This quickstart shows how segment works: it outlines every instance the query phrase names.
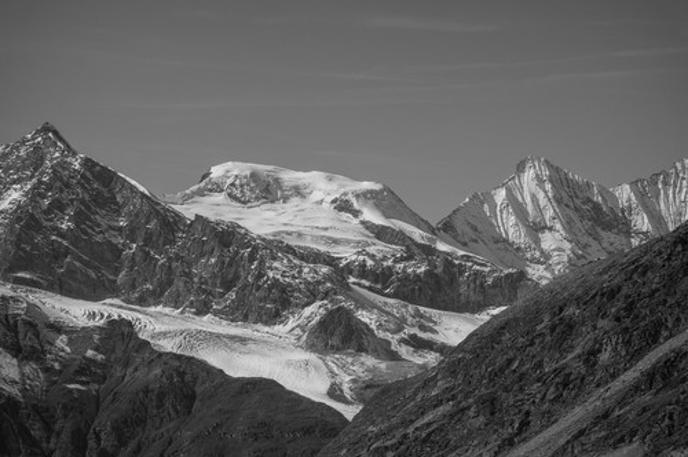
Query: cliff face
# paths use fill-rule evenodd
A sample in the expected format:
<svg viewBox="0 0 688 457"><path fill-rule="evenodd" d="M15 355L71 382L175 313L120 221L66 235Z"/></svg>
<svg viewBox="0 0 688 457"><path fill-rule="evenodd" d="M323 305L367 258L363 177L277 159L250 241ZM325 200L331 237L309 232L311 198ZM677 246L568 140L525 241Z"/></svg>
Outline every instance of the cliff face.
<svg viewBox="0 0 688 457"><path fill-rule="evenodd" d="M499 265L521 269L538 281L545 282L557 275L589 262L630 248L655 236L666 234L688 218L688 201L686 161L678 162L671 170L610 189L560 168L545 159L531 157L518 164L516 173L492 191L473 195L436 226L444 239L460 248L484 257Z"/></svg>
<svg viewBox="0 0 688 457"><path fill-rule="evenodd" d="M320 453L324 456L436 456L459 455L523 456L636 455L673 455L688 450L688 383L688 321L685 308L688 298L688 224L671 233L625 253L588 265L558 279L486 323L461 342L437 367L416 377L387 386L371 399L345 430Z"/></svg>
<svg viewBox="0 0 688 457"><path fill-rule="evenodd" d="M91 456L228 455L302 456L313 455L346 424L345 418L331 408L288 391L274 381L256 378L232 378L196 359L175 354L157 352L146 342L138 338L129 322L115 319L101 326L75 327L50 319L37 303L20 295L3 292L0 296L0 371L0 454L5 456L50 455L55 457Z"/></svg>

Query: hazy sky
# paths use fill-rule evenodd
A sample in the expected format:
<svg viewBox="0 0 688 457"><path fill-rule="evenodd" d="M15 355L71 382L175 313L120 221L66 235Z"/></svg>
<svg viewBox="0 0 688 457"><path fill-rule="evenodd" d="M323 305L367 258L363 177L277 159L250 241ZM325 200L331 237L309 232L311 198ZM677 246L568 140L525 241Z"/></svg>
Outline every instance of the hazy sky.
<svg viewBox="0 0 688 457"><path fill-rule="evenodd" d="M414 209L434 223L472 192L490 189L511 174L518 160L529 154L545 156L557 164L609 185L667 167L675 160L688 156L688 0L494 1L248 1L17 1L1 0L0 11L0 143L12 141L46 120L53 122L76 148L136 179L157 193L179 191L194 184L210 165L231 160L273 164L303 170L317 169L388 183Z"/></svg>

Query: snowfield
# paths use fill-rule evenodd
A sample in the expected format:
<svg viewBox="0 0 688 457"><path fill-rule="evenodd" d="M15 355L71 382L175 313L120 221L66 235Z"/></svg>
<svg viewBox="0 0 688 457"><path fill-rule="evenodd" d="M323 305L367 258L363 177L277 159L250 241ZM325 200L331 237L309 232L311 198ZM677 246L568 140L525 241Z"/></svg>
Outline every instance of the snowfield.
<svg viewBox="0 0 688 457"><path fill-rule="evenodd" d="M399 341L410 332L441 343L455 345L489 318L488 314L477 316L432 310L379 296L360 287L353 286L353 292L364 298L365 305L350 308L381 337L390 340L393 347L406 361L382 361L366 354L349 352L330 354L319 354L304 349L302 342L309 328L333 305L325 302L317 302L295 314L285 323L275 326L230 322L210 316L195 316L164 307L144 308L126 304L116 299L94 302L69 298L41 290L0 283L0 294L22 295L39 303L51 318L76 326L98 325L110 319L125 319L131 322L139 335L150 342L156 349L188 355L204 360L234 377L261 377L273 379L288 389L333 407L350 419L359 411L362 405L355 401L349 401L353 396L352 389L368 382L380 383L393 381L413 374L438 362L440 355L433 351L414 349ZM2 376L8 384L5 389L12 390L12 362L1 354ZM339 386L345 398L333 398L327 393L332 385Z"/></svg>

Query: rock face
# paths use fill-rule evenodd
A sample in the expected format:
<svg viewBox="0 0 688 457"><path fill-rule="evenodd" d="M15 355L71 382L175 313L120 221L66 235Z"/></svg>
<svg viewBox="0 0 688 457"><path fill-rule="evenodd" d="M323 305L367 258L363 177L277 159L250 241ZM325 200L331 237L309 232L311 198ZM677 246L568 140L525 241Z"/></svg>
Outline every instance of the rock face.
<svg viewBox="0 0 688 457"><path fill-rule="evenodd" d="M255 378L232 378L196 359L175 354L157 352L146 342L138 338L129 322L121 320L110 321L103 326L73 327L49 319L39 305L22 296L3 293L0 297L0 404L0 456L48 455L55 456L158 456L162 455L293 456L313 455L346 424L346 420L333 409L288 391L274 381Z"/></svg>
<svg viewBox="0 0 688 457"><path fill-rule="evenodd" d="M475 313L487 308L503 306L513 303L516 299L534 286L523 271L497 269L491 263L475 261L463 262L450 255L439 252L427 255L419 252L408 251L404 253L384 260L365 256L355 256L347 259L340 264L340 269L349 276L366 281L368 288L379 294L432 308L456 312Z"/></svg>
<svg viewBox="0 0 688 457"><path fill-rule="evenodd" d="M348 309L342 306L338 306L328 311L309 331L306 336L305 343L306 347L317 352L324 351L341 351L350 350L356 352L366 353L383 360L401 360L400 356L392 350L390 342L376 336L372 329L365 323L359 319Z"/></svg>
<svg viewBox="0 0 688 457"><path fill-rule="evenodd" d="M486 258L499 265L527 271L530 277L542 282L591 261L628 249L657 235L666 234L688 218L688 177L686 160L675 164L671 170L610 189L560 168L545 159L530 157L517 165L516 172L500 186L489 192L474 194L438 224L437 228L444 239L458 247Z"/></svg>
<svg viewBox="0 0 688 457"><path fill-rule="evenodd" d="M233 223L211 221L200 217L190 221L155 198L139 185L110 169L76 152L51 125L46 124L18 141L0 149L0 248L0 277L12 282L37 287L75 297L94 300L117 295L134 304L151 305L163 301L166 305L229 318L258 322L275 322L286 310L302 307L348 289L343 277L325 265L307 263L286 252L277 245Z"/></svg>
<svg viewBox="0 0 688 457"><path fill-rule="evenodd" d="M688 223L671 233L627 252L586 266L559 278L479 328L455 348L436 368L416 377L387 386L370 401L348 427L319 454L323 456L416 456L479 455L502 456L680 455L688 450L688 276Z"/></svg>

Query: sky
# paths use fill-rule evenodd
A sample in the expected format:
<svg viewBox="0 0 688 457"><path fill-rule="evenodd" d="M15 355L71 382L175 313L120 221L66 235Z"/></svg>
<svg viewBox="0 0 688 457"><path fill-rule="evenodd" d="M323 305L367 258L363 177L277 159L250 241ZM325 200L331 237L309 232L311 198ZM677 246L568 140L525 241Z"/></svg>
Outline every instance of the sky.
<svg viewBox="0 0 688 457"><path fill-rule="evenodd" d="M489 190L512 174L518 161L529 155L542 156L585 177L612 185L661 170L688 154L688 0L467 1L354 1L202 1L159 0L119 1L1 1L0 10L0 143L11 142L46 121L53 123L76 149L130 176L157 193L178 192L193 185L211 165L228 161L258 162L300 170L321 170L388 184L416 211L434 223L474 192Z"/></svg>

